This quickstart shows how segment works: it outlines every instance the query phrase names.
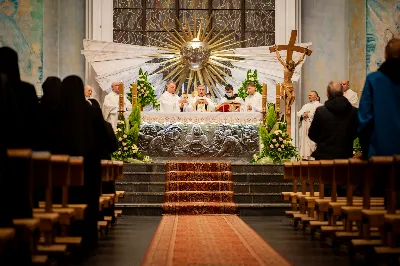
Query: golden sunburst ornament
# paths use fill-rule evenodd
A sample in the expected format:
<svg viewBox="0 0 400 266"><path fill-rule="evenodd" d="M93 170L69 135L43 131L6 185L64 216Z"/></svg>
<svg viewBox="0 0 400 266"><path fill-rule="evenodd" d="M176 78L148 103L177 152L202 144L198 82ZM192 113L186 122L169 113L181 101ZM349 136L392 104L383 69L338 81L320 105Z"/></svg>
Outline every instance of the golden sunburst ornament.
<svg viewBox="0 0 400 266"><path fill-rule="evenodd" d="M178 91L187 79L187 87L186 91L189 92L199 84L207 86L213 96L218 84L225 85L226 81L223 77L229 77L233 79L225 70L228 66L222 62L239 62L241 55L234 54L232 49L228 48L246 41L235 41L233 38L234 32L223 36L221 35L226 31L227 26L218 32L213 36L215 29L215 25L210 28L212 16L210 16L203 29L201 22L197 27L196 15L194 15L192 29L187 19L183 24L176 18L181 33L174 29L169 30L160 22L160 26L166 31L167 37L162 41L150 37L146 37L163 45L163 47L153 47L165 52L156 57L167 59L162 63L163 67L154 74L162 73L168 70L171 71L162 79L167 80L176 80Z"/></svg>

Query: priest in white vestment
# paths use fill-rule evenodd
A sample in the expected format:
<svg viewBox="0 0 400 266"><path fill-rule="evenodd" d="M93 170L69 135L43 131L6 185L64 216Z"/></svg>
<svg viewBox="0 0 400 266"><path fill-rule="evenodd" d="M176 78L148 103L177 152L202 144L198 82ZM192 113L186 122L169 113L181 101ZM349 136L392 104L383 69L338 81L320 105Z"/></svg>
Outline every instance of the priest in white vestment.
<svg viewBox="0 0 400 266"><path fill-rule="evenodd" d="M186 111L188 111L192 110L195 112L214 112L215 110L215 105L212 100L206 97L206 87L203 85L201 85L197 87L197 95L193 97L192 98L190 102L192 108L186 108L185 112Z"/></svg>
<svg viewBox="0 0 400 266"><path fill-rule="evenodd" d="M105 96L103 106L103 115L105 120L111 124L114 130L118 129L117 128L118 115L119 107L119 87L120 83L118 82L113 82L112 85L112 90L109 94ZM128 118L130 114L132 109L132 105L125 95L124 96L124 114L125 118Z"/></svg>
<svg viewBox="0 0 400 266"><path fill-rule="evenodd" d="M165 92L163 93L159 99L160 107L160 112L180 112L180 106L182 102L183 104L184 99L180 99L180 97L179 96L175 94L176 90L176 83L172 81L169 81L166 86L167 88Z"/></svg>
<svg viewBox="0 0 400 266"><path fill-rule="evenodd" d="M357 93L350 89L349 86L349 82L348 80L344 80L341 82L343 89L343 96L347 98L352 105L353 106L357 108L358 108L359 104L359 101Z"/></svg>
<svg viewBox="0 0 400 266"><path fill-rule="evenodd" d="M247 112L262 112L262 95L258 92L256 90L256 86L253 82L249 82L247 85L248 95L245 99L244 107L242 110L242 111Z"/></svg>
<svg viewBox="0 0 400 266"><path fill-rule="evenodd" d="M92 88L90 85L85 85L84 89L84 93L86 101L87 101L91 104L92 103L88 100L91 98L93 89Z"/></svg>
<svg viewBox="0 0 400 266"><path fill-rule="evenodd" d="M313 160L311 154L316 150L316 145L313 141L309 139L308 134L309 129L311 125L317 107L322 106L318 99L319 99L317 92L311 91L308 96L309 100L309 103L305 104L297 114L297 116L301 119L299 131L299 154L303 160Z"/></svg>

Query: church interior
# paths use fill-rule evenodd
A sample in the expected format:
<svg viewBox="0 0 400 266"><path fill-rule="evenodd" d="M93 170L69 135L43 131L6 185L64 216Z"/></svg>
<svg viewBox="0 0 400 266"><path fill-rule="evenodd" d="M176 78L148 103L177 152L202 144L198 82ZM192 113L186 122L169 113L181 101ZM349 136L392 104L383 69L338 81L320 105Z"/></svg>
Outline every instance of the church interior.
<svg viewBox="0 0 400 266"><path fill-rule="evenodd" d="M0 0L0 108L3 118L0 142L0 265L58 265L67 266L144 265L400 265L400 138L400 0Z"/></svg>

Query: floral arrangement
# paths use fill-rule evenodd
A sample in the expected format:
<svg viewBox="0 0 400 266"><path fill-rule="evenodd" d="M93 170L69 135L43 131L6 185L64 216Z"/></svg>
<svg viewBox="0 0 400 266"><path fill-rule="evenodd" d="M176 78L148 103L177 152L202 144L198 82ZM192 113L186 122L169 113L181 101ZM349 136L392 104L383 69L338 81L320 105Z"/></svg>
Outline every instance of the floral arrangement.
<svg viewBox="0 0 400 266"><path fill-rule="evenodd" d="M238 90L238 97L242 98L244 100L247 96L248 95L247 90L247 85L249 82L253 82L256 86L256 91L260 93L262 93L262 86L260 82L258 81L258 77L257 70L253 70L255 71L253 72L250 70L247 71L247 76L246 80L243 81L241 86Z"/></svg>
<svg viewBox="0 0 400 266"><path fill-rule="evenodd" d="M156 98L156 95L153 86L148 81L148 74L147 72L143 72L141 68L139 70L139 77L137 81L137 92L138 102L141 106L142 108L151 104L153 108L159 110L159 104ZM130 87L130 92L126 94L128 99L131 103L132 101L132 88L133 84L131 84Z"/></svg>
<svg viewBox="0 0 400 266"><path fill-rule="evenodd" d="M293 145L292 140L289 136L287 132L287 125L285 120L281 119L281 121L277 121L276 116L274 105L269 105L268 111L266 119L266 126L260 126L259 130L261 146L261 150L260 154L255 154L252 159L250 163L256 163L260 164L267 163L281 163L287 160L290 160L294 158L298 160L299 156L295 146Z"/></svg>
<svg viewBox="0 0 400 266"><path fill-rule="evenodd" d="M139 104L135 104L132 109L129 119L129 121L125 121L124 115L120 114L117 123L117 128L115 132L118 142L118 149L111 155L114 160L124 161L125 162L130 161L151 162L150 156L143 156L137 147L137 143L139 134L140 122L140 108Z"/></svg>

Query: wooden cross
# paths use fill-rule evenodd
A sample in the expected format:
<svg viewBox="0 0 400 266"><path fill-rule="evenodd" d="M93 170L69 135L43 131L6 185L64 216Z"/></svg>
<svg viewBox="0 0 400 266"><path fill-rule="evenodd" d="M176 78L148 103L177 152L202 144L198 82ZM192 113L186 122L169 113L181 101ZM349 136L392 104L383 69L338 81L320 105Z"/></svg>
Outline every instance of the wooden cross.
<svg viewBox="0 0 400 266"><path fill-rule="evenodd" d="M287 52L286 61L287 63L292 60L293 52L297 52L302 53L306 52L306 50L305 48L300 46L296 46L295 43L297 35L297 30L292 30L291 32L291 36L288 44L286 45L277 45L278 51L286 50ZM275 52L275 47L270 47L269 49L271 53L274 52ZM312 53L312 51L308 49L307 54L309 57Z"/></svg>

